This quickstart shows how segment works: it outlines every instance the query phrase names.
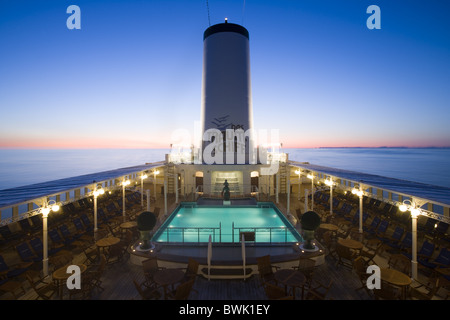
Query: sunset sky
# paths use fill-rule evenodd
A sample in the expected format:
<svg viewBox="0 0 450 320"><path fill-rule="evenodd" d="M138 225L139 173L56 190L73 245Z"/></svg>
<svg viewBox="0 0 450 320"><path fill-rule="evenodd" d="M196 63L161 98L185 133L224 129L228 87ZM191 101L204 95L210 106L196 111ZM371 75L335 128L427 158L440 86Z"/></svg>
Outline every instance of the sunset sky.
<svg viewBox="0 0 450 320"><path fill-rule="evenodd" d="M194 0L179 1L95 0L1 0L0 8L0 148L168 148L173 141L172 134L182 128L194 134L195 122L200 120L203 47L203 32L211 25L227 21L243 25L249 31L253 111L255 129L278 129L284 147L312 148L317 147L450 146L450 1L314 0L283 0L261 1L209 0L209 22L206 1ZM81 30L69 30L66 25L68 5L79 5L81 12ZM381 8L381 30L369 30L366 25L368 6L374 4Z"/></svg>

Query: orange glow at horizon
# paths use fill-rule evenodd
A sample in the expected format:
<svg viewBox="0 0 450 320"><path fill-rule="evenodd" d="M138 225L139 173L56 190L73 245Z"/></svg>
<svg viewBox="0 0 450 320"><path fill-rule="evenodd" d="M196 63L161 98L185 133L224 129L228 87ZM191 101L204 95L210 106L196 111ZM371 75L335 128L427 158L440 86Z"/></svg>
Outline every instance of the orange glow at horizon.
<svg viewBox="0 0 450 320"><path fill-rule="evenodd" d="M168 144L163 141L151 141L129 140L123 139L119 140L115 139L114 140L100 139L75 139L66 138L62 139L40 139L36 140L30 139L17 139L5 141L0 140L0 148L9 149L156 149L169 148L171 144Z"/></svg>

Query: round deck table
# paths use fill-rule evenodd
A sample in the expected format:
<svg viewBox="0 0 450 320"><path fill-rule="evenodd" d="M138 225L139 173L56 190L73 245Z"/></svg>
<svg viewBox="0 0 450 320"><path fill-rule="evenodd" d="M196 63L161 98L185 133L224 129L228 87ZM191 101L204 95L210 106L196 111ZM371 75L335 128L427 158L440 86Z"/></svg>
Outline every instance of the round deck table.
<svg viewBox="0 0 450 320"><path fill-rule="evenodd" d="M320 224L319 228L334 232L338 230L338 226L337 226L333 224L323 223L325 224Z"/></svg>
<svg viewBox="0 0 450 320"><path fill-rule="evenodd" d="M393 285L400 287L402 292L402 298L405 299L406 295L406 291L408 287L412 282L411 278L407 275L397 270L388 268L380 268L381 278L382 281L385 281Z"/></svg>
<svg viewBox="0 0 450 320"><path fill-rule="evenodd" d="M52 275L52 279L57 282L58 289L60 298L61 300L63 297L63 290L64 284L63 282L67 280L72 274L73 273L67 273L67 268L71 265L69 264L54 271ZM84 264L74 264L80 268L80 272L81 274L87 270L87 266Z"/></svg>
<svg viewBox="0 0 450 320"><path fill-rule="evenodd" d="M360 250L364 247L363 243L353 239L347 239L339 238L338 241L338 243L350 249L356 250Z"/></svg>
<svg viewBox="0 0 450 320"><path fill-rule="evenodd" d="M164 299L167 299L167 287L171 285L174 290L173 286L175 283L180 282L183 278L185 273L182 270L178 269L162 269L164 270L159 270L154 274L153 279L158 285L161 285L164 289Z"/></svg>
<svg viewBox="0 0 450 320"><path fill-rule="evenodd" d="M137 222L135 221L127 221L129 222L125 222L121 224L120 223L120 228L125 229L130 229L136 227L137 227Z"/></svg>
<svg viewBox="0 0 450 320"><path fill-rule="evenodd" d="M277 271L276 271L274 275L275 279L279 282L283 284L284 283L286 295L287 293L287 287L292 287L293 291L293 296L295 300L295 292L297 287L302 289L302 298L303 300L304 292L304 287L306 280L306 278L304 274L300 271L293 269L281 269Z"/></svg>

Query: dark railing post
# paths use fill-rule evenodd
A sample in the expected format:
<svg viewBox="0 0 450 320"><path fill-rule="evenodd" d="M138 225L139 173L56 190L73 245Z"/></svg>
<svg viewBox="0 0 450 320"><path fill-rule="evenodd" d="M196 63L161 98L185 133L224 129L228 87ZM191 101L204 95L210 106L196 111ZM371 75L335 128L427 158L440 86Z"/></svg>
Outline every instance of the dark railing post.
<svg viewBox="0 0 450 320"><path fill-rule="evenodd" d="M232 243L234 243L234 222L232 222Z"/></svg>

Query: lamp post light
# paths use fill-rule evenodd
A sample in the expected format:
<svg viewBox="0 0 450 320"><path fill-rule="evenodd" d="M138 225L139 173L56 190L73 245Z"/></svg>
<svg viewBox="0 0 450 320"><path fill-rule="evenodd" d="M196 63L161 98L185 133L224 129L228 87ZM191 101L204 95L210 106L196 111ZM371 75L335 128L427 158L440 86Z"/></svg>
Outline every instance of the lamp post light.
<svg viewBox="0 0 450 320"><path fill-rule="evenodd" d="M359 233L362 234L363 232L363 199L364 193L362 184L360 184L358 190L355 186L352 190L352 194L357 195L359 198Z"/></svg>
<svg viewBox="0 0 450 320"><path fill-rule="evenodd" d="M418 273L417 250L417 221L418 217L421 213L420 207L419 209L414 202L405 199L399 207L399 211L406 212L408 209L411 213L412 227L412 253L411 270L411 274L413 279L417 280Z"/></svg>
<svg viewBox="0 0 450 320"><path fill-rule="evenodd" d="M125 223L126 219L126 214L125 197L125 187L131 183L130 180L125 180L125 178L124 178L122 183L123 197L122 205L123 213L123 220Z"/></svg>
<svg viewBox="0 0 450 320"><path fill-rule="evenodd" d="M48 276L48 234L47 223L48 215L51 211L55 212L59 211L60 208L58 204L53 200L49 200L51 201L44 200L42 205L39 211L42 215L43 219L43 272L44 277Z"/></svg>
<svg viewBox="0 0 450 320"><path fill-rule="evenodd" d="M97 200L98 196L104 194L105 191L104 190L101 185L97 185L96 184L94 191L93 190L94 200L94 239L97 240L98 223L97 222ZM100 186L100 188L98 187Z"/></svg>
<svg viewBox="0 0 450 320"><path fill-rule="evenodd" d="M144 207L144 185L143 185L144 183L144 179L148 178L147 174L146 174L143 172L141 176L141 207Z"/></svg>
<svg viewBox="0 0 450 320"><path fill-rule="evenodd" d="M312 197L311 202L311 209L313 212L314 208L314 176L311 172L311 174L308 174L307 177L309 179L311 179L311 193Z"/></svg>
<svg viewBox="0 0 450 320"><path fill-rule="evenodd" d="M325 180L325 184L330 187L330 217L332 217L333 213L333 187L334 183L331 177L327 180Z"/></svg>

